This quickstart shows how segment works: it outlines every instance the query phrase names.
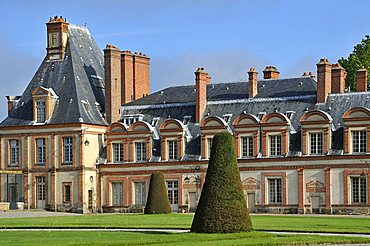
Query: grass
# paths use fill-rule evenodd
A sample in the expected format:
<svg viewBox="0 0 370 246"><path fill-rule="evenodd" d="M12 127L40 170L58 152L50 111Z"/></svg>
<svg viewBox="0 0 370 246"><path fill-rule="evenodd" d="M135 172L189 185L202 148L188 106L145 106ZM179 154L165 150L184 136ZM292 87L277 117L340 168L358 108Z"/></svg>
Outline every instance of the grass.
<svg viewBox="0 0 370 246"><path fill-rule="evenodd" d="M338 217L280 216L252 215L253 226L257 231L249 233L219 234L170 233L116 232L68 231L0 231L0 245L137 245L141 244L162 245L241 245L290 245L319 244L370 243L370 238L360 238L337 236L295 235L277 235L264 232L261 230L316 232L359 233L370 233L370 218ZM101 215L93 215L71 216L0 219L0 228L46 228L50 227L57 228L176 228L189 229L193 218L192 214L145 215L140 214L105 214Z"/></svg>
<svg viewBox="0 0 370 246"><path fill-rule="evenodd" d="M141 245L145 244L156 245L213 245L287 245L320 244L329 243L333 244L356 243L369 243L370 239L360 238L349 238L337 236L336 237L296 235L292 236L284 235L275 235L263 232L240 233L226 234L205 234L183 233L178 234L166 233L146 233L124 232L77 232L73 231L55 232L50 231L48 232L0 232L0 245Z"/></svg>
<svg viewBox="0 0 370 246"><path fill-rule="evenodd" d="M0 228L46 228L50 227L57 228L75 228L79 227L88 228L174 228L189 229L193 218L193 214L146 215L140 214L105 214L101 215L92 215L72 216L50 217L24 218L8 219L0 219ZM370 234L370 218L342 217L316 216L279 216L257 215L252 215L252 221L255 230L282 231L320 232L355 233L366 233Z"/></svg>

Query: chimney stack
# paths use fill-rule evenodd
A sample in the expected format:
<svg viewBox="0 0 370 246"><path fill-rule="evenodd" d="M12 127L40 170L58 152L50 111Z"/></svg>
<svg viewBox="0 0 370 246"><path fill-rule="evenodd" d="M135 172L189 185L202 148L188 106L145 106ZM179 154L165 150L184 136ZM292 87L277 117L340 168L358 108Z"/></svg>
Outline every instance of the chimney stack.
<svg viewBox="0 0 370 246"><path fill-rule="evenodd" d="M332 65L332 69L331 70L332 74L331 85L331 93L344 93L345 85L345 79L347 74L344 69L340 64L337 63Z"/></svg>
<svg viewBox="0 0 370 246"><path fill-rule="evenodd" d="M279 72L275 66L266 66L266 67L263 71L263 78L266 79L278 79L279 77L280 72Z"/></svg>
<svg viewBox="0 0 370 246"><path fill-rule="evenodd" d="M118 47L108 44L104 50L104 58L105 62L104 66L105 70L105 82L106 86L105 90L106 92L105 103L106 119L109 124L118 121L120 118L120 110L122 105L149 95L150 91L150 58L140 52L133 53L127 50L121 51Z"/></svg>
<svg viewBox="0 0 370 246"><path fill-rule="evenodd" d="M58 17L59 16L54 16L56 17L50 18L49 22L46 23L47 27L47 59L50 60L60 60L64 59L67 42L68 36L68 28L69 24L66 19L63 19L62 16Z"/></svg>
<svg viewBox="0 0 370 246"><path fill-rule="evenodd" d="M21 97L19 96L6 96L7 100L8 110L8 116L13 109L16 104Z"/></svg>
<svg viewBox="0 0 370 246"><path fill-rule="evenodd" d="M196 88L196 109L195 122L199 123L202 119L204 112L206 108L207 100L207 86L210 82L210 77L206 71L202 68L198 68L195 72Z"/></svg>
<svg viewBox="0 0 370 246"><path fill-rule="evenodd" d="M366 92L367 90L368 77L368 73L366 69L362 67L362 68L356 71L356 80L357 84L356 87L357 92Z"/></svg>
<svg viewBox="0 0 370 246"><path fill-rule="evenodd" d="M331 68L332 66L328 59L324 58L320 60L318 64L317 62L317 103L325 103L329 94L331 93Z"/></svg>
<svg viewBox="0 0 370 246"><path fill-rule="evenodd" d="M253 98L254 97L258 94L257 81L257 76L258 74L255 68L250 68L249 72L248 73L249 76L248 91L249 98Z"/></svg>

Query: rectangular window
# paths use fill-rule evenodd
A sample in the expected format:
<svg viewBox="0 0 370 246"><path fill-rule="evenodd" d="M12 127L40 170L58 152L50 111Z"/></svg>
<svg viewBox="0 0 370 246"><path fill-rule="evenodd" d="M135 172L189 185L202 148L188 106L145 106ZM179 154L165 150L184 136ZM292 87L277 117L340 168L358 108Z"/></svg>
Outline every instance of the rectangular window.
<svg viewBox="0 0 370 246"><path fill-rule="evenodd" d="M146 143L144 142L135 142L135 146L136 160L138 162L145 162L146 160Z"/></svg>
<svg viewBox="0 0 370 246"><path fill-rule="evenodd" d="M70 203L71 201L71 183L63 183L63 199L64 197L63 202L66 203Z"/></svg>
<svg viewBox="0 0 370 246"><path fill-rule="evenodd" d="M269 199L269 203L272 204L281 204L282 202L282 182L281 178L268 178L268 189L269 195L268 193Z"/></svg>
<svg viewBox="0 0 370 246"><path fill-rule="evenodd" d="M207 138L207 158L210 158L213 141L213 138Z"/></svg>
<svg viewBox="0 0 370 246"><path fill-rule="evenodd" d="M122 163L124 159L123 154L124 156L123 147L123 143L114 143L112 144L113 152L113 162L116 163Z"/></svg>
<svg viewBox="0 0 370 246"><path fill-rule="evenodd" d="M46 110L45 101L36 101L36 118L37 116L36 121L38 123L44 123L46 120Z"/></svg>
<svg viewBox="0 0 370 246"><path fill-rule="evenodd" d="M245 137L241 137L241 143L242 153L241 157L244 158L249 157L253 157L253 137L251 136L247 136Z"/></svg>
<svg viewBox="0 0 370 246"><path fill-rule="evenodd" d="M16 140L14 139L9 141L10 149L10 166L15 166L19 165L19 140Z"/></svg>
<svg viewBox="0 0 370 246"><path fill-rule="evenodd" d="M46 200L46 178L43 176L38 176L37 178L36 176L37 190L37 199L38 201L42 201Z"/></svg>
<svg viewBox="0 0 370 246"><path fill-rule="evenodd" d="M363 131L352 131L352 152L355 153L366 153L367 134L366 130L361 130Z"/></svg>
<svg viewBox="0 0 370 246"><path fill-rule="evenodd" d="M270 137L269 135L270 143L270 156L280 156L282 155L281 142L281 135L271 135Z"/></svg>
<svg viewBox="0 0 370 246"><path fill-rule="evenodd" d="M73 138L71 137L63 137L63 155L64 159L63 162L67 164L71 164L73 161Z"/></svg>
<svg viewBox="0 0 370 246"><path fill-rule="evenodd" d="M176 140L169 140L167 141L168 153L168 160L178 160L178 141Z"/></svg>
<svg viewBox="0 0 370 246"><path fill-rule="evenodd" d="M169 180L171 181L166 181L167 185L168 197L172 208L174 208L178 205L179 199L178 181L176 180Z"/></svg>
<svg viewBox="0 0 370 246"><path fill-rule="evenodd" d="M41 165L45 165L46 159L46 139L44 138L40 138L36 139L36 164Z"/></svg>
<svg viewBox="0 0 370 246"><path fill-rule="evenodd" d="M123 183L121 182L113 182L111 183L112 187L112 206L123 206Z"/></svg>
<svg viewBox="0 0 370 246"><path fill-rule="evenodd" d="M310 138L310 155L322 155L323 153L323 133L321 132L319 133L311 133L309 134Z"/></svg>
<svg viewBox="0 0 370 246"><path fill-rule="evenodd" d="M352 203L365 204L366 204L367 200L367 186L366 177L351 177L352 193Z"/></svg>
<svg viewBox="0 0 370 246"><path fill-rule="evenodd" d="M146 186L145 182L134 182L135 196L135 207L142 207L146 205Z"/></svg>

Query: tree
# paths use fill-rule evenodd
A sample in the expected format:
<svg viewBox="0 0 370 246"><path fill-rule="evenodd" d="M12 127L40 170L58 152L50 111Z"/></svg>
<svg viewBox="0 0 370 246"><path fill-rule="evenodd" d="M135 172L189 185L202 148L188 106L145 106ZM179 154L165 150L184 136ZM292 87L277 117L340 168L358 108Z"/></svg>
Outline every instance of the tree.
<svg viewBox="0 0 370 246"><path fill-rule="evenodd" d="M240 174L236 159L234 138L228 132L216 134L213 139L213 143L205 181L200 199L193 221L191 229L192 232L209 233L227 233L253 230L246 203L240 178Z"/></svg>
<svg viewBox="0 0 370 246"><path fill-rule="evenodd" d="M355 46L354 47L353 51L349 54L348 58L343 58L343 57L339 60L338 61L341 66L345 69L347 73L346 82L346 87L350 87L351 91L356 91L356 71L361 68L365 68L368 72L368 82L370 79L370 36L366 35L364 39L362 39L360 43Z"/></svg>
<svg viewBox="0 0 370 246"><path fill-rule="evenodd" d="M156 172L151 175L149 190L148 197L146 205L144 212L146 214L158 214L171 213L172 211L169 201L164 176L162 172Z"/></svg>

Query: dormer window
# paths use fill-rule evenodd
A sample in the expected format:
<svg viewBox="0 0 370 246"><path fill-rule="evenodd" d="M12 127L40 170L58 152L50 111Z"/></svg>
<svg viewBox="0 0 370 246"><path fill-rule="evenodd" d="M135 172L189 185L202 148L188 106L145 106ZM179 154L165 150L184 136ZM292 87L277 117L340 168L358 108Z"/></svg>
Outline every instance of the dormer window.
<svg viewBox="0 0 370 246"><path fill-rule="evenodd" d="M138 121L142 121L144 116L145 115L139 114L135 115L124 115L123 118L123 123L127 126L129 126Z"/></svg>
<svg viewBox="0 0 370 246"><path fill-rule="evenodd" d="M365 130L357 130L351 132L352 134L352 153L366 153L367 139L367 131Z"/></svg>
<svg viewBox="0 0 370 246"><path fill-rule="evenodd" d="M270 156L281 156L282 154L282 140L281 135L270 135L269 138Z"/></svg>
<svg viewBox="0 0 370 246"><path fill-rule="evenodd" d="M229 123L230 119L232 115L233 114L227 114L223 115L223 118L226 123Z"/></svg>
<svg viewBox="0 0 370 246"><path fill-rule="evenodd" d="M36 102L36 122L39 123L44 123L46 120L46 108L45 101L41 100L37 101Z"/></svg>
<svg viewBox="0 0 370 246"><path fill-rule="evenodd" d="M50 88L38 87L32 91L33 103L33 118L34 122L39 124L47 122L52 114L52 111L55 103L58 98L58 97L52 88Z"/></svg>
<svg viewBox="0 0 370 246"><path fill-rule="evenodd" d="M310 146L310 155L322 155L323 153L323 133L321 132L311 132L313 133L309 133L310 142L309 140Z"/></svg>

